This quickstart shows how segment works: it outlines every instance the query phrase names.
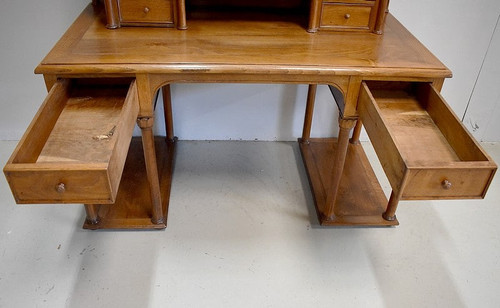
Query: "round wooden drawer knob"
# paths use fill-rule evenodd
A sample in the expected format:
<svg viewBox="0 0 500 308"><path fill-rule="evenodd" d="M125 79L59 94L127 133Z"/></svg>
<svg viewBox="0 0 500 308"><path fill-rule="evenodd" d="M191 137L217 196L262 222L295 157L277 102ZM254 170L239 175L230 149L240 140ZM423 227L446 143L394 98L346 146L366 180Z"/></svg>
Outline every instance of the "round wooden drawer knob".
<svg viewBox="0 0 500 308"><path fill-rule="evenodd" d="M65 192L65 185L64 183L61 183L57 184L55 188L58 193L62 193Z"/></svg>
<svg viewBox="0 0 500 308"><path fill-rule="evenodd" d="M347 14L344 15L345 20L346 19L348 19L352 16L351 15L347 13Z"/></svg>
<svg viewBox="0 0 500 308"><path fill-rule="evenodd" d="M448 180L445 179L441 184L442 184L443 189L450 189L452 187L452 183Z"/></svg>
<svg viewBox="0 0 500 308"><path fill-rule="evenodd" d="M150 10L149 7L144 7L143 11L145 11L143 12L147 14Z"/></svg>

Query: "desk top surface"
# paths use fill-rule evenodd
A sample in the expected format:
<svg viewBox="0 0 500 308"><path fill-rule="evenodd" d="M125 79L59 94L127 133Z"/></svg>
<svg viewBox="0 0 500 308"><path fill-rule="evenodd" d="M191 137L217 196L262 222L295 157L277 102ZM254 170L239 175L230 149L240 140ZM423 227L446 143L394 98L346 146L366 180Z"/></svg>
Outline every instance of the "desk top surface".
<svg viewBox="0 0 500 308"><path fill-rule="evenodd" d="M391 15L388 15L384 34L341 32L327 32L309 33L297 23L281 21L213 21L188 20L189 30L136 27L125 27L113 30L105 29L102 11L88 6L36 69L36 73L53 74L110 74L163 73L230 73L259 74L266 73L382 76L451 77L451 72L440 61Z"/></svg>

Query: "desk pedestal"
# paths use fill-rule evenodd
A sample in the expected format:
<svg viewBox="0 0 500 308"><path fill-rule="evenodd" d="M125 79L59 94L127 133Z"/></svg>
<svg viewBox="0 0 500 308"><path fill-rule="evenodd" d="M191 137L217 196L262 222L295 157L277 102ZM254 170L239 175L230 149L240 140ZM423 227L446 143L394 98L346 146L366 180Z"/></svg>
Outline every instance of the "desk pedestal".
<svg viewBox="0 0 500 308"><path fill-rule="evenodd" d="M328 219L324 217L325 202L330 189L330 181L337 144L337 138L311 138L308 143L299 140L300 150L306 167L311 188L313 193L317 214L321 225L326 226L358 225L363 226L388 226L399 225L398 221L386 221L382 216L386 209L387 199L360 144L349 144L344 168L334 208L334 219ZM165 229L166 225L176 142L167 142L162 138L157 137L155 141L162 199L162 203L165 223L155 224L151 223L152 211L148 182L144 180L146 174L142 145L140 138L134 138L131 144L124 172L115 204L107 205L96 205L98 220L97 224L86 220L83 229Z"/></svg>
<svg viewBox="0 0 500 308"><path fill-rule="evenodd" d="M399 224L397 220L387 221L382 217L387 205L387 199L360 144L349 144L337 197L335 202L333 219L328 219L324 217L327 196L330 192L330 180L337 143L337 138L311 138L307 143L299 139L299 144L313 194L317 213L320 224L324 226L348 225L375 226L391 226Z"/></svg>
<svg viewBox="0 0 500 308"><path fill-rule="evenodd" d="M96 205L98 219L97 223L93 223L88 220L83 225L83 229L162 229L166 228L174 157L176 140L172 141L165 141L165 139L160 137L155 137L155 144L161 192L164 219L164 223L157 224L153 224L151 220L152 214L151 203L152 205L148 182L144 180L146 177L146 172L142 145L140 137L138 138L133 138L130 147L120 185L120 186L115 204L103 205Z"/></svg>

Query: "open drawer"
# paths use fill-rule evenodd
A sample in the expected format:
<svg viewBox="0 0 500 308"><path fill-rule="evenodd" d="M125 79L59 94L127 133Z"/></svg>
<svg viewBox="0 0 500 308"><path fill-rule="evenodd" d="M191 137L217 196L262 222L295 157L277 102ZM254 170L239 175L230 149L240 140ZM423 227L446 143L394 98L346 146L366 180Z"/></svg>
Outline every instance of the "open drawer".
<svg viewBox="0 0 500 308"><path fill-rule="evenodd" d="M396 202L400 199L426 199L483 198L497 168L495 164L468 132L435 88L429 83L371 82L362 84L358 106L359 114L394 192L389 203Z"/></svg>
<svg viewBox="0 0 500 308"><path fill-rule="evenodd" d="M76 85L69 80L60 80L52 88L5 167L4 172L17 203L73 203L106 204L114 203L139 109L135 82L122 85L103 85L82 84Z"/></svg>

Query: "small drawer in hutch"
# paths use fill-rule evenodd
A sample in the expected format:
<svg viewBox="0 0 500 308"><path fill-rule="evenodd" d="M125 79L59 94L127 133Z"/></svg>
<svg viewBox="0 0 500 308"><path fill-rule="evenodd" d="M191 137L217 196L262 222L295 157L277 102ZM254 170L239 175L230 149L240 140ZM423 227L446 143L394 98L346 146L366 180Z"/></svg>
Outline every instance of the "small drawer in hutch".
<svg viewBox="0 0 500 308"><path fill-rule="evenodd" d="M106 0L104 1L107 17L107 28L117 28L121 26L145 26L168 27L174 27L174 0Z"/></svg>
<svg viewBox="0 0 500 308"><path fill-rule="evenodd" d="M173 5L172 0L140 0L136 1L124 0L119 0L121 20L121 24L145 23L156 24L164 24L165 26L172 25L174 21L173 16Z"/></svg>
<svg viewBox="0 0 500 308"><path fill-rule="evenodd" d="M60 80L54 85L5 167L4 172L17 203L73 203L106 204L114 203L124 166L139 108L135 83L124 85L72 85L71 80Z"/></svg>
<svg viewBox="0 0 500 308"><path fill-rule="evenodd" d="M114 29L123 26L143 26L176 27L182 30L188 29L187 19L219 20L223 19L236 20L240 18L255 20L270 20L278 15L280 20L284 20L289 17L294 20L305 18L309 19L307 28L307 32L317 32L318 30L372 32L382 35L385 22L385 17L388 10L389 0L292 0L288 1L284 0L277 1L249 0L232 1L228 0L128 0L103 0L106 13L107 28Z"/></svg>
<svg viewBox="0 0 500 308"><path fill-rule="evenodd" d="M389 0L342 0L338 1L332 0L311 0L311 5L308 32L315 32L319 30L334 31L375 32L373 33L382 34L384 28L386 15L388 11Z"/></svg>
<svg viewBox="0 0 500 308"><path fill-rule="evenodd" d="M429 83L370 82L362 84L358 106L359 114L393 190L386 214L387 218L392 218L399 200L434 199L449 199L484 198L497 167L466 129L435 88Z"/></svg>
<svg viewBox="0 0 500 308"><path fill-rule="evenodd" d="M320 28L336 30L364 30L368 31L374 28L377 12L375 5L375 1L357 1L355 2L344 3L336 2L323 2L321 15Z"/></svg>

